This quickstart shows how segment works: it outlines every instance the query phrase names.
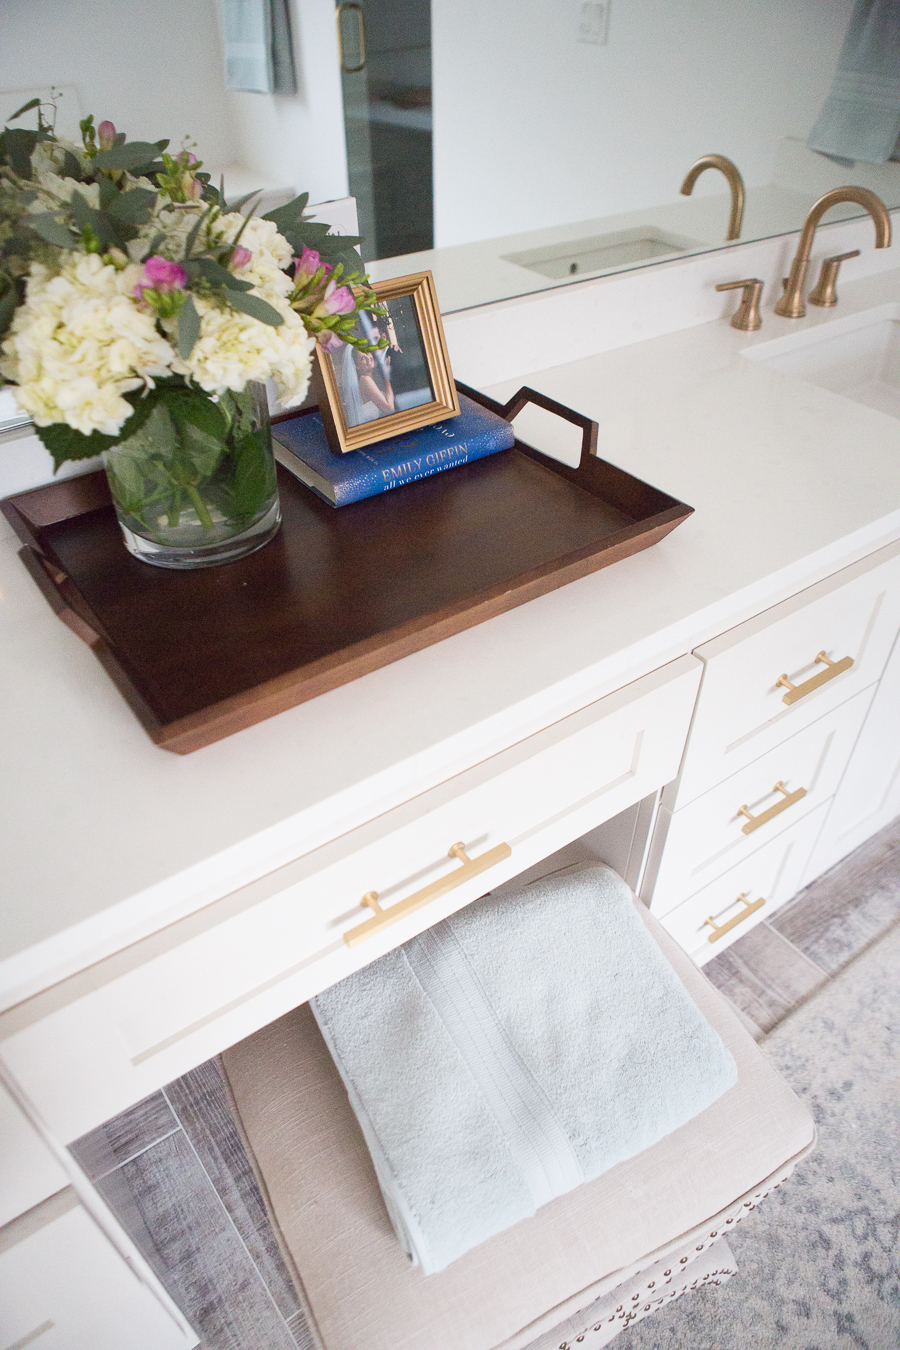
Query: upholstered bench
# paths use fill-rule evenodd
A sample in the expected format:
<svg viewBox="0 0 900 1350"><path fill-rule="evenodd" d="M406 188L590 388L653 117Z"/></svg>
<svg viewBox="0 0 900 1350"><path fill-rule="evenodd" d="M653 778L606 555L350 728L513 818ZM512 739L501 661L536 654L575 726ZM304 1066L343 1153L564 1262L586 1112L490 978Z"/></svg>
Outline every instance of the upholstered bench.
<svg viewBox="0 0 900 1350"><path fill-rule="evenodd" d="M643 906L637 906L644 921L693 998L736 1058L739 1082L703 1113L647 1150L543 1207L534 1216L474 1249L440 1273L426 1277L408 1262L391 1228L369 1156L340 1079L306 1004L227 1051L222 1060L236 1111L282 1245L294 1269L314 1340L324 1350L527 1350L549 1350L574 1339L575 1328L591 1329L590 1346L605 1345L639 1311L648 1311L691 1284L692 1257L710 1267L710 1250L814 1146L815 1130L810 1114L763 1056L731 1008Z"/></svg>

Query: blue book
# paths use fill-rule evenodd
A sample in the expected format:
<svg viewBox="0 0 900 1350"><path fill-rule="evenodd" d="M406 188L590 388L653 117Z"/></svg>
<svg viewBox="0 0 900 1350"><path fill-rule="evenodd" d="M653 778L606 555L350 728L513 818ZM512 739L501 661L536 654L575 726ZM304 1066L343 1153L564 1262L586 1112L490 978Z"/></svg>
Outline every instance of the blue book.
<svg viewBox="0 0 900 1350"><path fill-rule="evenodd" d="M341 506L434 475L512 447L515 435L511 424L460 393L460 414L407 434L391 437L359 450L342 453L331 450L319 411L274 425L272 429L275 457L292 473L332 505Z"/></svg>

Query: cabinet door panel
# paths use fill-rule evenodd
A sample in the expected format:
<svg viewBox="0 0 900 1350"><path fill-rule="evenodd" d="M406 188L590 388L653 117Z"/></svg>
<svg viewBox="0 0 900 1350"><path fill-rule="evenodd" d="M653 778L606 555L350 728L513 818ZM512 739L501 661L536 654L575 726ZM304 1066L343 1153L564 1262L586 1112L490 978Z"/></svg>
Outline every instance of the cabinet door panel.
<svg viewBox="0 0 900 1350"><path fill-rule="evenodd" d="M820 840L809 863L804 879L806 885L900 814L900 640L898 640L881 680L844 775L836 793Z"/></svg>
<svg viewBox="0 0 900 1350"><path fill-rule="evenodd" d="M724 950L756 924L769 917L798 892L808 858L822 827L829 804L824 803L810 814L672 910L661 919L662 924L700 966Z"/></svg>
<svg viewBox="0 0 900 1350"><path fill-rule="evenodd" d="M773 838L833 795L846 765L874 691L865 690L678 811L671 817L650 908L660 916Z"/></svg>
<svg viewBox="0 0 900 1350"><path fill-rule="evenodd" d="M196 1337L187 1338L153 1295L140 1281L78 1202L63 1196L55 1210L70 1208L42 1224L39 1210L26 1235L16 1240L15 1224L6 1242L0 1241L0 1325L3 1346L27 1345L35 1350L174 1350L185 1350L198 1344Z"/></svg>
<svg viewBox="0 0 900 1350"><path fill-rule="evenodd" d="M0 1084L0 1227L68 1185L69 1179L62 1166L4 1087Z"/></svg>
<svg viewBox="0 0 900 1350"><path fill-rule="evenodd" d="M706 668L679 783L669 807L676 810L879 679L900 623L900 544L895 544L844 570L696 649ZM853 664L843 671L815 659L820 652L836 664L849 657ZM784 674L795 687L794 693L775 682ZM811 681L817 686L803 692Z"/></svg>

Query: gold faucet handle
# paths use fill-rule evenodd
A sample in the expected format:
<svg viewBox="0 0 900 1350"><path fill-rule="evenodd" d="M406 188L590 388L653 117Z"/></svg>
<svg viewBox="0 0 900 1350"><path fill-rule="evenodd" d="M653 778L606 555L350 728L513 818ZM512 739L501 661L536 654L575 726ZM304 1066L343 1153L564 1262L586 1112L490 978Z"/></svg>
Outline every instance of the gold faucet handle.
<svg viewBox="0 0 900 1350"><path fill-rule="evenodd" d="M715 285L718 292L741 289L743 293L741 304L731 319L731 326L744 331L755 331L761 327L760 302L764 282L757 278L751 278Z"/></svg>
<svg viewBox="0 0 900 1350"><path fill-rule="evenodd" d="M836 284L841 263L846 260L858 257L860 253L858 249L827 258L823 261L818 281L814 289L808 297L808 302L814 305L825 307L834 306L837 302Z"/></svg>

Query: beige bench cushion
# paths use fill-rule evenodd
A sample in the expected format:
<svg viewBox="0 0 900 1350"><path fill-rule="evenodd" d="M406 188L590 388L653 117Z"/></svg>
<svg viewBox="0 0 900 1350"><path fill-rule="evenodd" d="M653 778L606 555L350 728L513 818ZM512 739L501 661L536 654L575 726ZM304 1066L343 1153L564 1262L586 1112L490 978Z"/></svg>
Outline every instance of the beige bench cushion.
<svg viewBox="0 0 900 1350"><path fill-rule="evenodd" d="M326 1350L518 1350L613 1287L725 1217L811 1147L815 1130L808 1112L765 1059L722 997L642 906L640 914L696 1002L736 1058L739 1082L703 1113L649 1149L542 1208L539 1212L470 1252L442 1272L427 1277L407 1261L389 1223L369 1155L339 1077L307 1005L301 1007L224 1053L223 1062L239 1115L284 1242L296 1266L315 1332Z"/></svg>

